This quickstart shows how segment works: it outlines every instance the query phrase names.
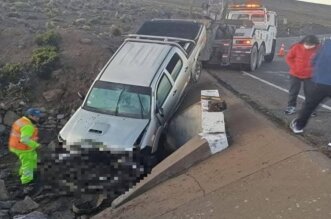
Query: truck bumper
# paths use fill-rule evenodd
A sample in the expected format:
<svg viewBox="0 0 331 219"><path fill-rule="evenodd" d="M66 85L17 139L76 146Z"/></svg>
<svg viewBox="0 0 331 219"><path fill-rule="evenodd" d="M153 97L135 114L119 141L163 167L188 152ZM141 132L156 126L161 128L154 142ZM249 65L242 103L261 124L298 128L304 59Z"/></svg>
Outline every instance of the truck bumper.
<svg viewBox="0 0 331 219"><path fill-rule="evenodd" d="M251 48L233 48L231 54L230 63L233 64L239 63L242 64L249 64L250 62L250 60Z"/></svg>

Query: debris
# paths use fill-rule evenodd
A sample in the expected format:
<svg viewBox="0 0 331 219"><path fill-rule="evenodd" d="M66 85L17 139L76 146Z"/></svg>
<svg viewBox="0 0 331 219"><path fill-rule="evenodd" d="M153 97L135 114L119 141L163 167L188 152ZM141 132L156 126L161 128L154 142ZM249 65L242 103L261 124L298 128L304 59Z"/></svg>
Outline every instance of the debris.
<svg viewBox="0 0 331 219"><path fill-rule="evenodd" d="M79 214L89 214L97 210L101 205L106 198L104 195L84 195L81 199L77 200L73 203L72 209L74 213Z"/></svg>
<svg viewBox="0 0 331 219"><path fill-rule="evenodd" d="M9 197L8 194L5 184L4 180L0 180L0 199L1 201L6 200L8 200Z"/></svg>
<svg viewBox="0 0 331 219"><path fill-rule="evenodd" d="M34 211L26 215L19 215L12 218L14 219L47 219L47 216L44 214L38 211Z"/></svg>
<svg viewBox="0 0 331 219"><path fill-rule="evenodd" d="M5 115L3 123L4 125L11 126L18 118L19 120L19 117L15 112L11 111L7 111L7 113Z"/></svg>
<svg viewBox="0 0 331 219"><path fill-rule="evenodd" d="M12 214L25 214L30 212L38 208L39 206L39 204L35 202L28 196L26 196L24 200L16 202L12 208L10 210Z"/></svg>
<svg viewBox="0 0 331 219"><path fill-rule="evenodd" d="M55 89L53 90L47 91L43 93L43 96L46 100L48 102L56 101L57 100L61 97L64 92L62 89Z"/></svg>

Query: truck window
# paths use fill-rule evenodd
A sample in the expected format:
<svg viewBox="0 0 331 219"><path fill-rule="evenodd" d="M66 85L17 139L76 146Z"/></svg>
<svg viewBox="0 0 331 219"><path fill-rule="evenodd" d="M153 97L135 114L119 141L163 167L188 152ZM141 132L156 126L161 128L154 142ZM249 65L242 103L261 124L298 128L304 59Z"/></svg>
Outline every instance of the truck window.
<svg viewBox="0 0 331 219"><path fill-rule="evenodd" d="M251 20L254 22L265 22L265 15L263 14L254 14L251 16Z"/></svg>
<svg viewBox="0 0 331 219"><path fill-rule="evenodd" d="M161 107L165 101L169 94L172 88L172 85L170 81L166 75L164 74L161 79L158 86L156 94L156 103L158 107Z"/></svg>
<svg viewBox="0 0 331 219"><path fill-rule="evenodd" d="M231 19L236 20L249 20L249 14L233 14L231 17Z"/></svg>
<svg viewBox="0 0 331 219"><path fill-rule="evenodd" d="M166 69L169 73L175 82L182 68L183 64L183 62L177 53L174 54L174 55L167 66Z"/></svg>

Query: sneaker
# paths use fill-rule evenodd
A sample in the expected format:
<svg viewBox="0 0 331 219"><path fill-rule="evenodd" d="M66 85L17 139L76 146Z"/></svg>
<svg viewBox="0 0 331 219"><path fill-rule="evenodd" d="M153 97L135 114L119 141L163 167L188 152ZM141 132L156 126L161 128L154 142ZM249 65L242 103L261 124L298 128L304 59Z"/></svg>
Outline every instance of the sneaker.
<svg viewBox="0 0 331 219"><path fill-rule="evenodd" d="M42 186L38 183L30 183L28 184L23 186L23 193L26 197L26 195L33 197L38 196L43 190Z"/></svg>
<svg viewBox="0 0 331 219"><path fill-rule="evenodd" d="M298 129L296 125L296 120L298 119L294 119L290 124L290 129L294 132L292 133L298 134L303 133L303 129Z"/></svg>
<svg viewBox="0 0 331 219"><path fill-rule="evenodd" d="M296 114L296 108L292 106L290 106L286 108L285 113L285 114L290 115L294 114L295 112Z"/></svg>

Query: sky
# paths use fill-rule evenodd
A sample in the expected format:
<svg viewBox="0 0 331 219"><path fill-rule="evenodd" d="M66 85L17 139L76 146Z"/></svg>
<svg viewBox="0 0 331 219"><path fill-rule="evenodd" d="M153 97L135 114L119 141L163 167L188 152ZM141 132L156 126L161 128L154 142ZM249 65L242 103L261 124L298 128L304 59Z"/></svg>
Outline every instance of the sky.
<svg viewBox="0 0 331 219"><path fill-rule="evenodd" d="M331 0L299 0L297 1L302 1L307 2L316 3L328 5L331 5Z"/></svg>

